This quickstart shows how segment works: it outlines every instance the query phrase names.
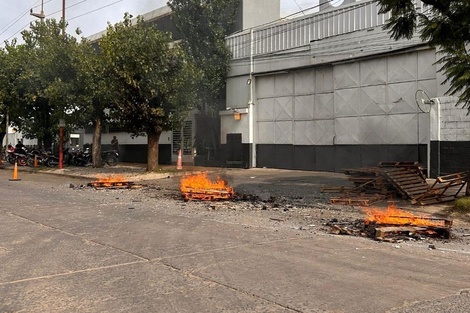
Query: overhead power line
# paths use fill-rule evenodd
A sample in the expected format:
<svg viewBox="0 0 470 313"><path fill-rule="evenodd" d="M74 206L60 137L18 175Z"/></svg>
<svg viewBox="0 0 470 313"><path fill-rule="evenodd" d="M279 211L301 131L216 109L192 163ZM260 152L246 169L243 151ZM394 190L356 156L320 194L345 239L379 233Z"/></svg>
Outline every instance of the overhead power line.
<svg viewBox="0 0 470 313"><path fill-rule="evenodd" d="M73 20L96 12L103 9L111 6L123 1L124 0L118 0L104 5L98 8L90 10L85 13L69 18L67 21ZM27 23L17 31L9 37L1 42L0 46L4 45L4 41L6 40L10 40L19 34L20 34L23 29L27 28L30 24L31 23ZM9 24L11 24L7 29L3 30L0 34L1 35L4 33L15 24L19 21L26 15L31 11L28 10L17 18L15 18L17 19ZM66 7L66 9L70 9L87 1L89 0L83 0L73 4L72 4ZM46 15L51 16L62 12L62 9L54 11ZM47 3L53 0L49 0L44 3ZM33 8L37 8L37 5L34 7Z"/></svg>

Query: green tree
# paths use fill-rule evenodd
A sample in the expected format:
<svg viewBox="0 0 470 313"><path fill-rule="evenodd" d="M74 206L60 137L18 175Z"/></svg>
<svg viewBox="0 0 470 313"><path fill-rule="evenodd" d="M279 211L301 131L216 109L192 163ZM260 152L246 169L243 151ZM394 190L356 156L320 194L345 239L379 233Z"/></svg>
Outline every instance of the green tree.
<svg viewBox="0 0 470 313"><path fill-rule="evenodd" d="M421 0L425 5L422 11L418 11L413 0L376 0L380 7L380 13L390 13L391 17L385 26L394 39L406 38L410 39L415 33L419 33L422 40L432 46L438 48L441 56L436 63L443 65L440 69L446 77L445 83L449 83L450 87L446 94L451 95L458 95L459 103L470 112L470 56L468 50L470 42L470 25L468 17L470 13L470 1L432 0Z"/></svg>
<svg viewBox="0 0 470 313"><path fill-rule="evenodd" d="M229 69L229 64L231 56L225 41L225 37L232 29L235 21L235 17L240 0L213 0L209 1L191 0L169 0L168 5L173 11L173 22L183 38L183 46L188 55L193 58L201 76L197 83L198 99L198 108L202 111L213 115L217 115L220 108L220 99L225 89L226 79Z"/></svg>
<svg viewBox="0 0 470 313"><path fill-rule="evenodd" d="M208 157L208 148L213 151L212 156L217 158L220 141L220 119L218 112L224 108L225 90L226 82L231 56L225 41L225 36L232 32L236 14L240 4L240 0L213 0L209 1L191 0L169 0L168 4L173 12L172 19L182 39L182 44L186 52L194 61L198 69L199 78L197 82L197 107L200 112L196 116L198 125L204 125L204 129L198 126L196 129L195 144L198 155Z"/></svg>
<svg viewBox="0 0 470 313"><path fill-rule="evenodd" d="M53 19L48 19L44 21L38 21L31 25L30 29L22 32L24 43L19 45L7 45L7 50L14 60L12 67L17 76L11 77L11 83L14 83L15 99L10 99L9 104L12 113L12 124L17 126L26 138L37 138L40 145L47 149L51 148L52 144L58 132L59 119L63 118L67 107L68 91L67 85L74 81L77 75L74 70L71 50L78 48L78 43L75 37L68 35L62 35L62 24L57 22Z"/></svg>
<svg viewBox="0 0 470 313"><path fill-rule="evenodd" d="M0 142L3 142L4 137L6 133L7 115L9 115L11 108L13 104L18 102L17 97L17 92L15 86L15 82L17 75L17 71L14 70L16 66L15 61L13 57L13 53L9 53L8 50L12 50L11 45L7 44L5 49L0 49L0 81L2 82L0 85Z"/></svg>
<svg viewBox="0 0 470 313"><path fill-rule="evenodd" d="M111 94L112 94L108 87L111 83L105 73L105 68L98 50L86 39L82 39L82 42L75 49L71 50L72 63L76 74L75 79L67 85L68 90L67 92L68 96L66 112L67 113L67 123L76 127L88 127L91 123L93 126L92 157L94 167L101 167L101 141L102 127L108 120L109 116L106 112L113 109Z"/></svg>
<svg viewBox="0 0 470 313"><path fill-rule="evenodd" d="M194 105L195 100L194 85L195 70L193 65L185 56L184 52L178 44L172 42L170 35L159 31L139 17L135 23L131 20L132 16L125 14L123 22L112 25L108 25L107 32L99 42L102 60L111 83L109 87L113 93L113 101L117 108L115 117L127 131L136 136L147 135L147 171L154 171L158 165L158 148L160 136L163 131L171 130L180 125Z"/></svg>

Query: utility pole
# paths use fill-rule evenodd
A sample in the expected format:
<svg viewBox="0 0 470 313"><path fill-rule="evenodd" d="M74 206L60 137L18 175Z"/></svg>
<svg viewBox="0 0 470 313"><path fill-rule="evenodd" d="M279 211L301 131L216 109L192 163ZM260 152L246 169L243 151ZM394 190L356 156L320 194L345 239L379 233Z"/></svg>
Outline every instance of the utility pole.
<svg viewBox="0 0 470 313"><path fill-rule="evenodd" d="M32 8L30 11L30 15L34 16L38 18L43 22L43 21L45 17L45 15L43 9L43 0L41 2L41 9L40 13L34 13Z"/></svg>
<svg viewBox="0 0 470 313"><path fill-rule="evenodd" d="M62 34L65 38L65 0L63 0L62 3Z"/></svg>

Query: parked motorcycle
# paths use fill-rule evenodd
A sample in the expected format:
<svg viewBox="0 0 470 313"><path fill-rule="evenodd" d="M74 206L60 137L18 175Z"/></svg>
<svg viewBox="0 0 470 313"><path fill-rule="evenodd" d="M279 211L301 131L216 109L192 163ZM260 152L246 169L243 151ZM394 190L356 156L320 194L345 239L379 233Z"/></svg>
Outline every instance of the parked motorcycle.
<svg viewBox="0 0 470 313"><path fill-rule="evenodd" d="M38 165L44 165L48 167L54 167L59 165L59 156L55 155L50 152L46 152L38 150L39 149L35 149L28 153L26 161L27 165L33 167L35 158L36 158ZM70 149L68 148L63 151L63 165L70 164L71 156Z"/></svg>
<svg viewBox="0 0 470 313"><path fill-rule="evenodd" d="M25 166L27 165L26 161L28 153L26 149L24 148L20 149L16 149L12 152L8 151L7 161L11 164L15 164L16 163L20 166Z"/></svg>
<svg viewBox="0 0 470 313"><path fill-rule="evenodd" d="M103 166L106 164L110 165L108 166L113 166L117 165L119 156L118 152L114 150L107 150L109 151L105 151L101 152L101 162Z"/></svg>
<svg viewBox="0 0 470 313"><path fill-rule="evenodd" d="M46 161L48 156L47 153L37 149L32 149L28 154L26 160L27 165L34 168L35 158L38 165L45 165Z"/></svg>
<svg viewBox="0 0 470 313"><path fill-rule="evenodd" d="M86 150L77 150L74 152L72 152L71 164L77 166L87 166L91 165L92 161L92 155L89 148L84 149ZM101 162L102 166L106 165L113 166L117 165L119 155L117 151L113 150L109 150L101 152Z"/></svg>
<svg viewBox="0 0 470 313"><path fill-rule="evenodd" d="M54 167L59 165L60 164L59 160L60 162L59 154L54 154L48 153L48 156L45 165L49 167ZM62 161L62 165L72 165L71 160L72 156L70 148L65 148L62 153L63 157Z"/></svg>
<svg viewBox="0 0 470 313"><path fill-rule="evenodd" d="M91 155L89 148L87 148L84 150L78 149L72 152L71 164L75 166L86 166L91 165L92 156Z"/></svg>

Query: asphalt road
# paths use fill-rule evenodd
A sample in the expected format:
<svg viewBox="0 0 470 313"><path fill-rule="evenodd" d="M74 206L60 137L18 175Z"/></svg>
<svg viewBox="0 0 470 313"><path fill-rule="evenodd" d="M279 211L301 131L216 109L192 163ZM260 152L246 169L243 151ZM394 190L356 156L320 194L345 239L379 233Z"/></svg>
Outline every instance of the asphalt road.
<svg viewBox="0 0 470 313"><path fill-rule="evenodd" d="M258 215L248 222L238 216L203 210L204 206L175 199L158 189L116 190L97 190L90 188L69 188L82 184L84 179L40 174L20 173L21 181L9 181L10 171L0 169L0 312L314 312L467 312L470 305L470 247L428 249L427 245L412 243L395 244L378 242L365 238L337 236L319 232L304 232L295 228L278 227L264 215ZM276 179L276 171L269 171L266 175Z"/></svg>

